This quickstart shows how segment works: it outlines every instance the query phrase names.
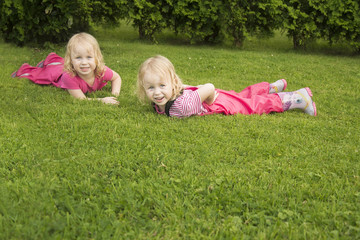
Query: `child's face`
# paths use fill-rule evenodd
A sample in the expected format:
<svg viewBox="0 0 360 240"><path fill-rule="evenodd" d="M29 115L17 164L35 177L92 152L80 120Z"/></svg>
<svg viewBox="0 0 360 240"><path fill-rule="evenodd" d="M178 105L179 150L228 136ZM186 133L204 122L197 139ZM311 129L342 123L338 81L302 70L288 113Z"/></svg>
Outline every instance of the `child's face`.
<svg viewBox="0 0 360 240"><path fill-rule="evenodd" d="M157 105L158 105L161 110L164 111L166 103L171 99L172 95L172 87L170 81L166 79L163 79L159 76L155 74L150 73L146 73L144 76L144 87L147 97L153 102Z"/></svg>
<svg viewBox="0 0 360 240"><path fill-rule="evenodd" d="M72 52L71 53L71 62L74 68L78 75L82 78L91 77L94 75L94 71L96 67L95 57L94 54L94 50L91 48L87 48L83 46L78 45L74 47Z"/></svg>

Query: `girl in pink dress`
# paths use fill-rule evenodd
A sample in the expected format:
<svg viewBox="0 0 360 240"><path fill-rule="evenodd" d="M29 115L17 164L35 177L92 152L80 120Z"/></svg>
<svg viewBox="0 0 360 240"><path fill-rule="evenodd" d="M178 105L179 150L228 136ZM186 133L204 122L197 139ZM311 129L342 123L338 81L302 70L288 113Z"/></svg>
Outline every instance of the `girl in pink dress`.
<svg viewBox="0 0 360 240"><path fill-rule="evenodd" d="M68 42L65 57L64 59L56 54L51 52L46 58L34 67L26 63L21 66L17 71L12 74L12 77L28 78L28 79L37 84L46 85L51 85L65 89L74 97L78 99L90 99L85 96L85 93L102 89L110 80L112 89L111 93L116 97L111 97L97 98L96 100L111 104L117 104L119 103L116 98L119 95L121 87L121 78L118 73L105 66L102 54L98 42L92 35L85 33L80 33L73 36Z"/></svg>
<svg viewBox="0 0 360 240"><path fill-rule="evenodd" d="M259 83L249 86L242 91L238 93L234 91L227 91L215 88L213 84L209 83L195 87L193 86L184 85L176 73L173 64L166 58L162 56L156 56L146 60L141 66L138 74L137 87L138 95L141 101L146 102L149 100L153 103L154 108L157 113L180 118L187 117L194 115L217 114L233 115L234 114L267 114L273 112L281 112L296 108L301 109L309 115L316 116L316 106L312 99L312 94L310 89L306 87L293 92L281 92L287 88L287 82L283 79L270 84L266 82Z"/></svg>

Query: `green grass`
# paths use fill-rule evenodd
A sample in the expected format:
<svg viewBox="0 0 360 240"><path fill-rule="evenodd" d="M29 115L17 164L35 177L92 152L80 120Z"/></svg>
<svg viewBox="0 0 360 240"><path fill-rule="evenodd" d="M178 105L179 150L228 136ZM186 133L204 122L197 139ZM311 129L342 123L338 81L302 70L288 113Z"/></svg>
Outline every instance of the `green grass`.
<svg viewBox="0 0 360 240"><path fill-rule="evenodd" d="M242 50L227 45L217 46L191 46L169 34L160 34L158 46L138 41L136 32L125 25L116 30L104 29L94 33L100 42L107 65L119 73L124 80L118 106L109 106L99 102L75 100L60 88L38 86L25 79L12 79L9 75L24 62L35 64L52 51L64 56L64 44L52 50L16 47L10 44L0 42L0 170L0 239L360 239L360 184L359 147L360 57L349 54L347 47L329 47L315 43L306 51L293 51L290 40L280 35L267 40L248 40ZM155 114L149 106L140 105L134 95L137 69L145 59L156 54L165 55L173 62L181 78L188 84L212 83L219 88L238 91L251 84L262 81L272 81L282 78L287 79L289 91L308 86L312 89L318 110L318 117L312 117L297 111L258 116L229 116L217 115L189 118L181 120ZM89 96L110 96L110 85L103 90Z"/></svg>

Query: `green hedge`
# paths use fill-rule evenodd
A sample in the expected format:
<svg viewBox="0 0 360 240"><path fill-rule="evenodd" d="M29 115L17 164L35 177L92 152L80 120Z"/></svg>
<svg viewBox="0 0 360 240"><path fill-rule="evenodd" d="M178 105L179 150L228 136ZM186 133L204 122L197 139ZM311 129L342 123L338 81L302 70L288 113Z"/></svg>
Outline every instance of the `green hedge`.
<svg viewBox="0 0 360 240"><path fill-rule="evenodd" d="M358 52L360 49L360 15L359 2L356 0L283 0L284 3L282 12L283 24L281 28L286 30L289 36L293 39L294 48L305 47L308 42L315 39L323 38L329 41L330 44L336 41L348 41Z"/></svg>
<svg viewBox="0 0 360 240"><path fill-rule="evenodd" d="M128 1L110 0L86 0L90 3L87 4L91 7L91 16L92 22L96 23L100 23L113 24L111 25L118 24L118 19L122 19L126 16L127 10L124 3Z"/></svg>
<svg viewBox="0 0 360 240"><path fill-rule="evenodd" d="M358 51L360 51L360 5L359 1L349 0L332 0L327 2L323 5L317 7L323 12L322 16L326 19L326 24L317 27L321 30L322 36L327 39L331 43L335 41L342 41L344 40L349 41L352 46Z"/></svg>
<svg viewBox="0 0 360 240"><path fill-rule="evenodd" d="M293 41L294 48L305 47L309 41L320 37L319 30L317 27L316 22L318 19L317 12L313 6L314 1L308 0L283 0L282 16L283 20L282 28L286 30L289 37L291 37Z"/></svg>
<svg viewBox="0 0 360 240"><path fill-rule="evenodd" d="M280 29L287 32L288 36L293 39L294 48L305 48L308 42L321 38L327 39L330 43L337 41L348 41L356 50L360 52L360 10L358 0L260 0L256 1L246 0L165 0L158 1L144 0L137 0L129 3L124 0L120 1L127 2L126 6L127 12L126 18L138 29L140 38L150 39L156 42L155 34L166 28L170 28L176 33L187 37L191 43L202 42L216 43L222 40L225 36L233 39L235 45L241 46L249 34L270 35L276 30Z"/></svg>
<svg viewBox="0 0 360 240"><path fill-rule="evenodd" d="M295 48L304 48L309 41L322 38L327 40L330 44L337 41L347 41L358 51L360 51L360 15L359 0L208 0L112 0L5 0L1 0L0 5L0 32L5 40L21 45L27 43L62 42L67 40L71 34L80 31L88 31L92 23L103 22L107 23L118 24L120 19L125 19L132 23L134 27L138 29L140 38L156 42L156 34L167 28L188 38L191 43L202 42L214 43L222 41L224 37L232 39L237 46L241 46L249 34L270 35L276 30L280 29L286 32L293 42Z"/></svg>
<svg viewBox="0 0 360 240"><path fill-rule="evenodd" d="M155 35L156 33L161 32L162 29L166 27L167 23L166 18L163 17L167 15L167 10L166 6L168 5L167 1L163 0L156 1L152 0L133 0L135 1L119 0L122 4L121 6L125 9L125 13L124 18L126 18L132 22L133 26L137 28L141 39L147 39L156 42Z"/></svg>
<svg viewBox="0 0 360 240"><path fill-rule="evenodd" d="M223 8L222 14L224 18L223 25L228 36L230 36L233 40L235 45L242 46L243 42L249 34L254 34L264 36L272 34L274 29L276 29L279 25L279 17L282 13L281 12L282 0L259 0L255 1L251 0L244 0L240 1L236 0L222 0L224 9Z"/></svg>
<svg viewBox="0 0 360 240"><path fill-rule="evenodd" d="M222 10L221 12L222 0L182 0L178 1L174 0L173 4L171 16L171 28L178 34L184 35L189 38L192 43L201 42L215 43L221 40L222 36L220 32L221 28L221 20Z"/></svg>
<svg viewBox="0 0 360 240"><path fill-rule="evenodd" d="M87 0L74 0L70 1L64 0L49 1L45 0L2 0L0 4L1 13L0 22L0 30L4 39L9 42L13 42L19 45L26 43L62 42L68 40L70 34L79 31L87 31L89 27L91 9L88 5Z"/></svg>

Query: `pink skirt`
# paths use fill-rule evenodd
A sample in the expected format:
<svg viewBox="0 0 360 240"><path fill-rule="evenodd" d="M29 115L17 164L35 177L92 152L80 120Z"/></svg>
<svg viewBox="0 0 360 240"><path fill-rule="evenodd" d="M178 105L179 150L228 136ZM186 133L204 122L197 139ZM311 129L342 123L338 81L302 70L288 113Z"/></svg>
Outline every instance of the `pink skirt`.
<svg viewBox="0 0 360 240"><path fill-rule="evenodd" d="M234 91L228 91L217 89L216 90L219 94L215 102L209 105L204 102L203 103L204 108L209 112L205 114L212 114L219 113L227 115L240 114L248 115L253 114L267 114L273 112L283 112L282 102L278 94L269 94L269 83L265 82L260 83L249 86L240 92L238 93Z"/></svg>
<svg viewBox="0 0 360 240"><path fill-rule="evenodd" d="M46 58L46 59L38 63L35 67L25 63L15 72L12 75L12 77L26 78L37 84L44 85L53 85L59 87L57 83L63 72L64 62L63 58L54 53L50 53Z"/></svg>

